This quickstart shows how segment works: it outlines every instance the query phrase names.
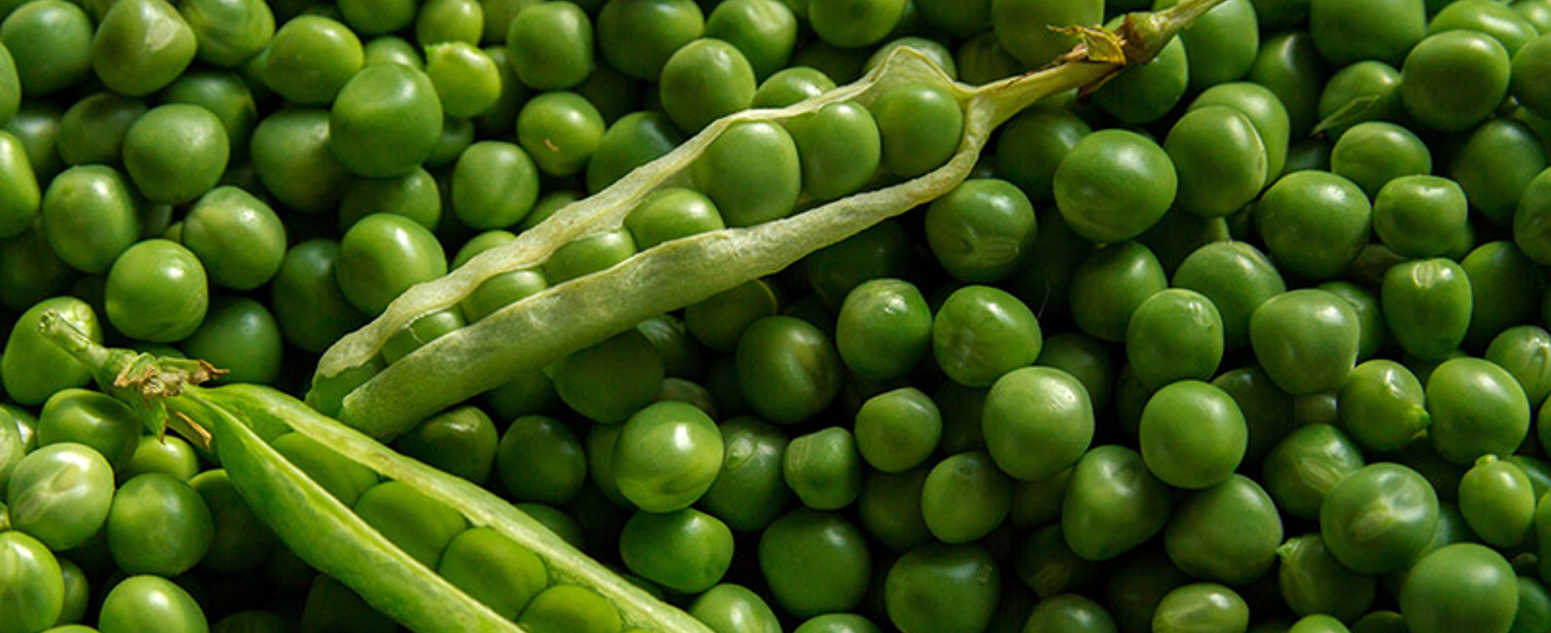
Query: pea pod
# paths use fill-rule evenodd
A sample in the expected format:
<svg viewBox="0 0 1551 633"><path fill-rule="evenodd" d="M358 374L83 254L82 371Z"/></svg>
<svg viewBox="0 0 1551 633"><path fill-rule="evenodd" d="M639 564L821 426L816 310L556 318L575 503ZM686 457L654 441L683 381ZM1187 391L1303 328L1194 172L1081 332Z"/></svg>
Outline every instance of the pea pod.
<svg viewBox="0 0 1551 633"><path fill-rule="evenodd" d="M863 79L786 108L749 110L720 118L671 152L639 168L592 197L574 202L509 242L481 253L445 277L415 286L398 296L376 320L339 340L320 361L307 402L374 437L392 437L439 410L545 366L571 352L633 327L636 323L782 269L814 251L947 193L968 176L995 128L1040 98L1070 89L1095 86L1124 67L1150 59L1176 33L1223 0L1186 0L1163 12L1130 15L1117 32L1083 27L1074 31L1083 43L1050 68L977 87L956 83L942 69L911 47L900 47ZM578 239L620 230L628 214L653 190L693 183L697 158L712 155L716 140L742 125L786 121L834 103L853 102L865 107L900 86L924 86L952 97L964 117L956 150L943 165L918 177L827 203L787 217L748 226L711 231L668 241L642 250L601 271L571 279L514 302L465 327L438 338L377 371L370 367L384 344L416 319L457 305L490 277L542 265L555 251ZM795 206L800 210L818 201L803 198Z"/></svg>
<svg viewBox="0 0 1551 633"><path fill-rule="evenodd" d="M216 454L238 493L291 551L318 570L350 587L376 609L418 633L523 633L523 629L420 562L371 525L267 442L290 431L331 449L340 458L353 462L459 512L474 528L488 527L542 558L553 586L565 584L587 587L610 602L626 627L678 633L711 633L709 629L685 613L663 603L586 556L529 515L473 483L398 454L365 435L309 408L306 404L270 387L239 383L210 389L198 386L223 372L199 360L164 359L126 349L108 349L94 342L55 312L42 316L39 330L92 371L102 389L136 408L154 434L169 426Z"/></svg>

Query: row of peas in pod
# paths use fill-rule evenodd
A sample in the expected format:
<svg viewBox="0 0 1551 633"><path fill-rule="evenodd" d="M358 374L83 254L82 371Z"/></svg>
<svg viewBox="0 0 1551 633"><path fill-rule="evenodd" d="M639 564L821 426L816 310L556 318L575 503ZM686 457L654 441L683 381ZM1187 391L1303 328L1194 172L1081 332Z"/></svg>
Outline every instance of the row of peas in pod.
<svg viewBox="0 0 1551 633"><path fill-rule="evenodd" d="M1146 66L1126 72L1083 102L1053 101L1010 122L974 179L925 209L810 256L802 265L657 319L422 424L393 443L400 451L498 490L596 557L629 572L718 631L1245 630L1545 630L1546 597L1527 561L1529 519L1548 478L1528 429L1545 393L1544 271L1545 157L1544 2L1229 2ZM1 376L22 430L8 495L17 560L58 561L63 583L32 583L14 630L34 631L93 613L101 630L201 630L204 610L258 630L393 630L338 582L313 577L245 515L191 448L142 436L138 419L83 386L87 375L33 334L43 309L63 310L98 337L197 356L234 370L225 380L298 386L316 353L416 282L429 280L669 149L716 117L752 106L784 106L855 77L881 46L902 37L972 83L1038 66L1071 45L1039 25L1099 22L1132 6L1063 2L607 3L242 6L241 29L196 8L124 0L105 8L37 0L9 9L1 32L25 99L7 125L14 230L0 248L0 287L13 327ZM560 248L542 269L517 272L382 349L385 362L543 287L607 267L651 245L698 231L749 224L937 167L957 143L954 100L917 85L868 104L840 104L787 124L750 123L724 135L687 177L651 194L621 227ZM480 532L397 482L381 482L296 436L270 441L408 553L457 582L456 561ZM535 630L621 630L611 606L573 585L548 586L523 553L491 539L474 558L508 563L500 591L479 597ZM77 17L74 76L36 60L37 22ZM181 19L183 58L115 42ZM86 472L67 513L43 494L51 472ZM225 537L251 553L244 568L209 561ZM147 508L155 530L135 526L132 511ZM176 546L135 541L176 534Z"/></svg>

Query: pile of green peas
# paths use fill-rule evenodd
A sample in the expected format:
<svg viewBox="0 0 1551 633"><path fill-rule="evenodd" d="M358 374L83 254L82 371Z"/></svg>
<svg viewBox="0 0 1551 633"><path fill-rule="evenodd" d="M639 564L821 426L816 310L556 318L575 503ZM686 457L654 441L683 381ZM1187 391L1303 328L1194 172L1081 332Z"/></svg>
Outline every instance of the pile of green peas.
<svg viewBox="0 0 1551 633"><path fill-rule="evenodd" d="M1008 121L970 179L933 203L810 255L799 265L657 318L429 419L393 441L395 450L502 493L557 534L722 633L1551 632L1551 471L1541 410L1551 390L1551 169L1551 0L1226 0L1149 63L1126 70L1089 95L1054 97ZM87 370L37 334L40 315L53 310L98 341L214 362L228 382L268 383L300 395L319 353L416 283L433 280L672 149L719 117L750 108L788 106L856 79L897 45L917 48L962 82L978 84L1043 66L1075 43L1045 25L1116 25L1124 12L1169 6L1129 0L343 0L332 5L295 0L0 0L0 331L9 332L0 361L0 633L394 631L399 627L339 582L313 571L256 519L212 455L175 436L150 436L134 409L87 386ZM491 279L457 308L422 318L381 350L384 363L531 294L686 235L765 222L936 169L959 147L961 105L937 87L903 84L867 105L840 102L782 123L748 122L723 132L690 171L646 197L621 226L559 247L544 266ZM295 433L269 442L403 551L533 633L623 633L616 607L587 588L553 578L533 552Z"/></svg>

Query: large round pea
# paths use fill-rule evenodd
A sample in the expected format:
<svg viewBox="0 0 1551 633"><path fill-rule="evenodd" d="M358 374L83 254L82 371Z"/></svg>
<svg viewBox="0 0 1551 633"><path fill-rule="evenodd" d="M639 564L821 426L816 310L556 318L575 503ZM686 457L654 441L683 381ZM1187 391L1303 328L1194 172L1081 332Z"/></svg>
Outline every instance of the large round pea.
<svg viewBox="0 0 1551 633"><path fill-rule="evenodd" d="M1076 463L1088 449L1094 434L1093 404L1083 384L1063 370L1046 367L1023 367L1004 374L994 383L986 397L982 419L982 428L990 456L1002 471L1020 480L1041 480L1059 473Z"/></svg>
<svg viewBox="0 0 1551 633"><path fill-rule="evenodd" d="M836 319L835 328L835 344L841 359L850 371L865 378L883 380L901 377L909 373L926 353L931 341L932 315L925 299L917 288L908 281L896 279L873 279L858 285L847 294Z"/></svg>
<svg viewBox="0 0 1551 633"><path fill-rule="evenodd" d="M164 473L145 473L129 479L116 491L105 525L109 549L117 566L128 573L149 573L170 577L191 569L209 552L214 536L214 521L203 498L186 482Z"/></svg>
<svg viewBox="0 0 1551 633"><path fill-rule="evenodd" d="M1263 302L1287 290L1280 274L1265 255L1254 246L1243 241L1210 242L1193 252L1175 269L1171 283L1174 287L1198 292L1205 297L1218 312L1225 349L1236 349L1247 344L1250 316Z"/></svg>
<svg viewBox="0 0 1551 633"><path fill-rule="evenodd" d="M786 486L782 472L783 459L788 440L779 428L750 416L742 416L723 421L719 427L724 445L724 461L711 486L702 498L701 506L708 512L723 520L735 531L750 531L763 529L781 513L790 496L790 489Z"/></svg>
<svg viewBox="0 0 1551 633"><path fill-rule="evenodd" d="M1469 464L1485 454L1506 455L1513 454L1528 435L1530 412L1527 398L1513 375L1490 361L1474 358L1455 358L1438 365L1426 382L1426 404L1433 421L1429 433L1433 446L1441 457L1456 464Z"/></svg>
<svg viewBox="0 0 1551 633"><path fill-rule="evenodd" d="M1260 577L1270 569L1283 538L1282 522L1273 501L1263 488L1252 479L1235 474L1220 484L1191 494L1180 503L1164 532L1164 545L1170 559L1185 572L1202 579L1234 585L1246 584Z"/></svg>
<svg viewBox="0 0 1551 633"><path fill-rule="evenodd" d="M288 21L277 30L265 50L260 73L266 86L290 102L302 105L327 105L339 94L342 87L363 67L364 53L361 41L349 27L333 19L318 15L302 15Z"/></svg>
<svg viewBox="0 0 1551 633"><path fill-rule="evenodd" d="M581 172L602 142L605 131L604 119L594 106L581 95L570 92L553 92L537 96L524 105L518 116L516 126L519 141L543 173L558 176L567 176Z"/></svg>
<svg viewBox="0 0 1551 633"><path fill-rule="evenodd" d="M942 433L942 422L938 407L926 394L913 387L904 387L876 395L864 401L856 413L854 431L858 452L868 464L882 472L901 472L917 466L936 450Z"/></svg>
<svg viewBox="0 0 1551 633"><path fill-rule="evenodd" d="M749 226L785 217L794 210L802 185L801 169L797 147L790 134L777 124L765 122L744 122L727 128L710 143L691 167L693 182L715 203L727 225L735 227Z"/></svg>
<svg viewBox="0 0 1551 633"><path fill-rule="evenodd" d="M1458 491L1460 511L1473 532L1488 544L1501 548L1512 548L1524 542L1530 532L1536 501L1534 491L1528 477L1519 466L1491 455L1485 455L1461 478Z"/></svg>
<svg viewBox="0 0 1551 633"><path fill-rule="evenodd" d="M362 493L353 506L358 516L411 557L428 566L434 566L448 543L465 529L467 523L457 511L400 481L386 481L373 486Z"/></svg>
<svg viewBox="0 0 1551 633"><path fill-rule="evenodd" d="M1508 632L1518 608L1518 594L1514 570L1499 553L1482 545L1470 543L1458 543L1435 550L1422 558L1407 576L1398 598L1408 631L1415 633L1440 633L1465 630L1488 632Z"/></svg>
<svg viewBox="0 0 1551 633"><path fill-rule="evenodd" d="M652 512L669 512L689 507L710 488L722 466L724 445L718 427L703 411L689 404L678 402L658 402L641 409L626 422L614 447L612 459L615 479L622 494L640 509Z"/></svg>
<svg viewBox="0 0 1551 633"><path fill-rule="evenodd" d="M120 172L106 165L84 165L69 168L52 179L44 191L39 212L41 232L59 258L72 267L88 274L97 274L107 271L116 258L139 239L142 228L141 213L146 203Z"/></svg>
<svg viewBox="0 0 1551 633"><path fill-rule="evenodd" d="M1188 107L1193 110L1215 105L1222 105L1236 108L1247 117L1259 132L1268 154L1267 185L1284 173L1290 136L1290 124L1288 111L1276 95L1269 89L1254 82L1240 81L1215 85L1201 93Z"/></svg>
<svg viewBox="0 0 1551 633"><path fill-rule="evenodd" d="M310 352L320 352L342 336L365 322L366 317L348 302L338 284L334 273L340 250L338 243L331 240L315 239L299 243L286 252L271 285L270 306L286 341Z"/></svg>
<svg viewBox="0 0 1551 633"><path fill-rule="evenodd" d="M1132 313L1147 299L1168 286L1167 276L1156 256L1140 242L1128 241L1104 247L1087 256L1070 275L1070 305L1073 321L1083 332L1100 339L1118 342L1124 340Z"/></svg>
<svg viewBox="0 0 1551 633"><path fill-rule="evenodd" d="M730 565L733 555L733 536L726 524L712 516L694 509L686 508L668 513L636 512L624 526L619 538L619 550L622 559L630 571L673 591L692 594L707 590L720 581Z"/></svg>
<svg viewBox="0 0 1551 633"><path fill-rule="evenodd" d="M884 580L884 606L890 620L902 633L972 633L983 631L992 618L1001 590L1001 578L991 553L979 545L952 545L933 543L913 549L898 559L889 570Z"/></svg>
<svg viewBox="0 0 1551 633"><path fill-rule="evenodd" d="M64 296L39 301L20 316L11 329L0 357L0 383L11 400L25 405L40 405L60 390L86 385L92 379L88 369L68 353L43 336L39 329L41 317L50 311L94 341L102 341L103 333L96 314L86 302L73 297Z"/></svg>
<svg viewBox="0 0 1551 633"><path fill-rule="evenodd" d="M350 174L328 149L333 133L327 111L315 109L283 109L264 118L253 130L249 150L254 171L265 190L286 207L305 213L332 212L351 179Z"/></svg>
<svg viewBox="0 0 1551 633"><path fill-rule="evenodd" d="M392 214L379 213L370 215L359 221L346 232L340 244L340 253L335 265L335 278L341 291L354 307L368 314L381 314L392 300L412 285L439 277L447 272L447 261L440 243L427 229L406 217Z"/></svg>
<svg viewBox="0 0 1551 633"><path fill-rule="evenodd" d="M1433 161L1428 148L1421 139L1405 128L1388 122L1368 121L1355 125L1343 132L1335 144L1330 157L1331 171L1350 180L1362 188L1369 198L1374 198L1387 182L1400 177L1425 175L1431 173Z"/></svg>
<svg viewBox="0 0 1551 633"><path fill-rule="evenodd" d="M1133 124L1151 123L1163 117L1176 106L1186 92L1190 75L1184 39L1177 37L1164 46L1153 59L1142 65L1130 66L1103 85L1092 97L1099 106L1122 121ZM1119 27L1118 18L1109 24Z"/></svg>
<svg viewBox="0 0 1551 633"><path fill-rule="evenodd" d="M480 141L470 145L459 154L451 179L451 203L457 218L467 226L478 229L504 228L517 224L531 211L539 193L539 177L531 156L515 144L498 141ZM569 93L553 93L530 102L529 108L540 99Z"/></svg>
<svg viewBox="0 0 1551 633"><path fill-rule="evenodd" d="M152 342L171 342L180 340L193 333L204 320L209 301L206 272L192 252L177 243L161 239L142 241L128 249L114 262L108 273L105 294L105 309L109 322L119 331L132 338Z"/></svg>
<svg viewBox="0 0 1551 633"><path fill-rule="evenodd" d="M953 278L974 283L989 283L999 281L1013 273L1033 246L1038 227L1034 210L1027 197L1013 184L1004 180L985 178L967 180L929 206L925 217L927 242L938 262Z"/></svg>
<svg viewBox="0 0 1551 633"><path fill-rule="evenodd" d="M1216 583L1196 583L1179 587L1167 593L1159 602L1152 620L1152 633L1185 633L1208 632L1238 633L1246 630L1249 623L1249 607L1242 597L1232 589Z"/></svg>
<svg viewBox="0 0 1551 633"><path fill-rule="evenodd" d="M162 577L150 575L135 575L122 580L109 591L103 600L97 623L100 633L136 633L142 631L156 631L164 633L208 633L209 626L201 607L189 593L172 581Z"/></svg>
<svg viewBox="0 0 1551 633"><path fill-rule="evenodd" d="M597 15L596 34L598 48L609 65L634 78L649 81L656 81L665 63L679 48L700 37L704 31L704 15L695 0L608 0Z"/></svg>
<svg viewBox="0 0 1551 633"><path fill-rule="evenodd" d="M1030 364L1038 357L1043 340L1038 320L1030 309L1013 295L997 288L976 285L963 287L955 291L942 303L933 321L933 353L939 367L953 380L966 386L977 387L989 386L1005 373L1017 367Z"/></svg>
<svg viewBox="0 0 1551 633"><path fill-rule="evenodd" d="M851 610L861 602L872 576L871 559L867 543L860 529L840 515L799 509L778 519L766 529L760 539L758 549L759 565L777 604L796 616L805 617Z"/></svg>
<svg viewBox="0 0 1551 633"><path fill-rule="evenodd" d="M722 583L703 593L690 604L687 610L690 615L715 631L727 633L779 633L783 630L776 615L758 594L740 585ZM565 629L565 633L575 629Z"/></svg>
<svg viewBox="0 0 1551 633"><path fill-rule="evenodd" d="M1459 185L1474 208L1489 221L1500 226L1511 226L1516 209L1529 185L1547 165L1547 151L1537 135L1526 126L1510 120L1500 119L1486 122L1471 132L1453 156L1449 174Z"/></svg>
<svg viewBox="0 0 1551 633"><path fill-rule="evenodd" d="M755 321L744 330L738 341L735 353L735 365L742 392L755 412L766 419L779 424L793 424L805 420L826 408L839 393L843 377L843 366L833 344L818 328L800 319L787 316L768 316Z"/></svg>
<svg viewBox="0 0 1551 633"><path fill-rule="evenodd" d="M502 435L496 458L496 465L507 493L516 501L534 501L559 506L574 498L586 481L586 458L581 443L570 429L556 419L539 415L529 415L515 419Z"/></svg>
<svg viewBox="0 0 1551 633"><path fill-rule="evenodd" d="M1088 124L1067 110L1036 106L1025 110L1000 128L996 157L996 170L999 175L1017 185L1035 201L1051 200L1054 174L1062 160L1080 139L1092 131ZM1103 89L1096 95L1105 95ZM1095 96L1102 103L1104 98Z"/></svg>
<svg viewBox="0 0 1551 633"><path fill-rule="evenodd" d="M110 89L125 96L144 96L169 84L181 74L195 57L197 46L195 34L183 16L166 0L133 0L129 2L114 2L101 19L93 38L91 52L92 66L97 76Z"/></svg>
<svg viewBox="0 0 1551 633"><path fill-rule="evenodd" d="M1082 558L1097 561L1113 559L1145 542L1162 530L1168 521L1173 503L1173 495L1169 488L1149 471L1140 454L1129 448L1117 445L1105 445L1090 450L1075 466L1063 501L1060 519L1063 532L1072 551Z"/></svg>
<svg viewBox="0 0 1551 633"><path fill-rule="evenodd" d="M647 195L625 219L625 226L629 231L638 249L645 250L662 243L701 233L719 230L726 228L717 208L705 195L691 189L680 187L664 187Z"/></svg>
<svg viewBox="0 0 1551 633"><path fill-rule="evenodd" d="M611 424L623 421L652 401L660 387L666 371L661 355L644 335L632 329L585 349L572 353L557 364L552 378L558 395L572 409L597 422Z"/></svg>
<svg viewBox="0 0 1551 633"><path fill-rule="evenodd" d="M1447 358L1464 341L1472 310L1471 284L1463 269L1451 260L1442 258L1415 260L1393 266L1386 272L1381 289L1381 305L1389 330L1406 353L1421 360L1441 360Z"/></svg>
<svg viewBox="0 0 1551 633"><path fill-rule="evenodd" d="M1321 535L1331 554L1344 565L1362 573L1384 573L1404 568L1430 541L1439 516L1438 499L1431 485L1416 471L1396 463L1379 463L1363 467L1337 483L1322 502L1319 515Z"/></svg>
<svg viewBox="0 0 1551 633"><path fill-rule="evenodd" d="M512 19L504 32L506 49L511 58L512 69L524 85L539 90L564 89L582 83L594 69L594 36L591 20L581 8L572 3L546 3L528 5Z"/></svg>
<svg viewBox="0 0 1551 633"><path fill-rule="evenodd" d="M1338 411L1342 428L1360 445L1368 450L1388 452L1398 450L1410 442L1430 424L1430 417L1425 407L1423 387L1413 373L1403 365L1386 359L1373 359L1357 365L1340 391Z"/></svg>
<svg viewBox="0 0 1551 633"><path fill-rule="evenodd" d="M836 47L849 48L868 46L877 43L890 33L901 20L907 3L903 0L837 0L830 2L810 3L807 18L815 33L826 42Z"/></svg>
<svg viewBox="0 0 1551 633"><path fill-rule="evenodd" d="M798 23L792 9L781 0L730 0L716 5L707 18L705 36L725 41L738 48L747 59L757 78L766 78L785 67L793 51L798 33Z"/></svg>
<svg viewBox="0 0 1551 633"><path fill-rule="evenodd" d="M991 21L1000 44L1026 67L1037 68L1053 61L1059 56L1068 52L1077 42L1075 37L1050 30L1047 26L1096 26L1103 20L1104 4L1101 0L1061 0L1053 2L1038 0L992 0L991 5Z"/></svg>
<svg viewBox="0 0 1551 633"><path fill-rule="evenodd" d="M100 392L72 388L56 392L45 404L39 417L36 436L40 446L61 442L74 442L87 445L100 453L115 469L122 470L133 455L142 431L142 423L135 411L123 403Z"/></svg>
<svg viewBox="0 0 1551 633"><path fill-rule="evenodd" d="M804 505L819 510L837 510L852 504L861 493L864 467L852 431L836 426L793 438L787 446L782 459L782 476L787 486Z"/></svg>
<svg viewBox="0 0 1551 633"><path fill-rule="evenodd" d="M6 17L0 27L0 41L11 54L22 92L31 97L44 96L81 81L91 70L90 52L93 31L91 19L78 5L60 0L41 0L21 4Z"/></svg>
<svg viewBox="0 0 1551 633"><path fill-rule="evenodd" d="M1363 60L1373 59L1397 65L1405 55L1427 33L1427 18L1424 3L1411 0L1383 0L1365 3L1350 3L1339 0L1310 0L1309 5L1309 28L1321 55L1334 66L1343 66Z"/></svg>
<svg viewBox="0 0 1551 633"><path fill-rule="evenodd" d="M1312 279L1328 279L1341 274L1369 240L1371 207L1362 190L1349 180L1335 174L1310 170L1292 173L1279 179L1262 197L1255 211L1258 227L1271 255L1286 272Z"/></svg>
<svg viewBox="0 0 1551 633"><path fill-rule="evenodd" d="M1359 448L1338 428L1325 424L1309 424L1294 430L1273 447L1262 464L1262 481L1279 508L1292 516L1311 519L1318 515L1322 502L1334 486L1364 466L1363 456Z"/></svg>
<svg viewBox="0 0 1551 633"><path fill-rule="evenodd" d="M1257 359L1275 383L1290 395L1303 395L1335 390L1343 384L1355 364L1360 334L1358 317L1348 301L1328 291L1313 289L1301 289L1284 293L1267 300L1250 316L1250 339Z"/></svg>
<svg viewBox="0 0 1551 633"><path fill-rule="evenodd" d="M376 64L357 71L340 89L330 111L327 145L332 156L348 170L360 176L382 178L397 176L410 172L429 156L435 147L442 130L443 111L434 86L426 73L398 64Z"/></svg>
<svg viewBox="0 0 1551 633"><path fill-rule="evenodd" d="M1532 408L1539 407L1551 391L1551 333L1537 326L1523 325L1504 330L1493 339L1483 357L1513 374L1528 398Z"/></svg>
<svg viewBox="0 0 1551 633"><path fill-rule="evenodd" d="M205 264L213 283L237 290L250 290L267 282L279 269L285 255L286 233L280 219L268 205L245 190L229 186L222 186L211 190L198 200L183 221L182 242Z"/></svg>
<svg viewBox="0 0 1551 633"><path fill-rule="evenodd" d="M685 45L676 51L664 64L659 80L659 87L663 109L680 129L693 134L718 118L748 108L757 89L754 72L748 61L738 49L731 44L718 39L704 38Z"/></svg>
<svg viewBox="0 0 1551 633"><path fill-rule="evenodd" d="M0 534L0 582L0 631L40 631L55 624L64 609L65 587L60 563L44 544L23 532L12 530Z"/></svg>
<svg viewBox="0 0 1551 633"><path fill-rule="evenodd" d="M1267 149L1258 131L1247 117L1236 109L1226 106L1208 106L1190 110L1178 120L1170 130L1163 145L1177 172L1179 181L1176 205L1181 209L1206 217L1219 217L1229 215L1254 198L1266 182L1268 165Z"/></svg>
<svg viewBox="0 0 1551 633"><path fill-rule="evenodd" d="M878 126L882 142L882 167L884 171L900 178L914 178L937 168L949 160L960 145L964 122L964 114L956 98L943 89L922 83L905 83L890 88L880 93L870 106Z"/></svg>
<svg viewBox="0 0 1551 633"><path fill-rule="evenodd" d="M11 527L36 537L54 550L62 551L81 545L99 531L107 518L114 494L113 472L108 462L94 449L79 443L60 443L41 447L27 454L15 467L7 484L6 492Z"/></svg>
<svg viewBox="0 0 1551 633"><path fill-rule="evenodd" d="M1126 353L1133 373L1148 389L1156 389L1177 380L1187 379L1206 380L1215 375L1223 353L1223 323L1219 312L1210 299L1194 291L1176 288L1160 291L1141 303L1131 315L1126 332Z"/></svg>
<svg viewBox="0 0 1551 633"><path fill-rule="evenodd" d="M466 530L452 539L442 553L436 567L438 574L505 617L513 620L534 597L548 585L548 574L542 560L531 551L489 527L479 527Z"/></svg>
<svg viewBox="0 0 1551 633"><path fill-rule="evenodd" d="M1092 133L1082 138L1061 161L1053 179L1053 190L1057 206L1066 222L1078 235L1098 243L1120 242L1138 236L1156 223L1175 201L1178 184L1177 172L1167 153L1154 142L1139 134L1125 130L1111 129Z"/></svg>
<svg viewBox="0 0 1551 633"><path fill-rule="evenodd" d="M928 474L922 490L922 512L927 528L938 540L948 543L970 543L988 534L1003 522L1010 511L1012 499L1012 480L998 468L988 454L976 450L950 456L934 466Z"/></svg>
<svg viewBox="0 0 1551 633"><path fill-rule="evenodd" d="M1412 257L1428 257L1440 255L1450 250L1452 245L1466 229L1468 207L1466 195L1457 183L1448 179L1429 175L1408 175L1394 178L1381 187L1374 198L1372 213L1373 232L1381 242L1399 254Z"/></svg>
<svg viewBox="0 0 1551 633"><path fill-rule="evenodd" d="M178 9L195 35L197 45L196 58L202 62L221 67L233 67L242 64L261 52L275 33L275 16L268 3L256 0L181 0Z"/></svg>
<svg viewBox="0 0 1551 633"><path fill-rule="evenodd" d="M1506 95L1510 80L1510 59L1506 49L1491 36L1473 31L1457 30L1430 35L1415 45L1405 57L1399 93L1406 110L1423 125L1445 131L1464 131L1486 119Z"/></svg>
<svg viewBox="0 0 1551 633"><path fill-rule="evenodd" d="M1156 391L1144 407L1138 429L1142 456L1149 470L1161 480L1175 487L1197 489L1214 486L1226 480L1241 463L1247 444L1247 424L1234 399L1219 388L1198 380L1179 380Z"/></svg>
<svg viewBox="0 0 1551 633"><path fill-rule="evenodd" d="M881 163L882 149L878 126L871 113L861 105L851 102L840 102L826 105L815 111L786 120L784 124L796 143L802 170L803 191L809 196L818 200L829 200L851 194L863 188L876 174Z"/></svg>

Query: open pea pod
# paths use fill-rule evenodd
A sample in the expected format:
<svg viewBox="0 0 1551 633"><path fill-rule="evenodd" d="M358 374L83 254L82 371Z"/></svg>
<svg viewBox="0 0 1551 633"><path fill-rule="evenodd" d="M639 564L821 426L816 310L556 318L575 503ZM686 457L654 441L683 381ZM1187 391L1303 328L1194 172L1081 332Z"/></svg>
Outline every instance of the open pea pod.
<svg viewBox="0 0 1551 633"><path fill-rule="evenodd" d="M214 452L237 490L253 511L300 559L356 591L369 605L418 633L522 633L523 628L480 602L391 541L269 443L279 435L294 431L388 480L397 481L459 513L471 527L489 527L542 559L551 586L564 584L584 586L613 604L624 626L662 633L711 633L710 629L680 610L663 603L582 553L509 503L477 485L398 454L364 434L318 412L293 397L267 386L238 383L209 389L197 385L222 373L202 361L160 358L126 349L108 349L94 342L56 314L45 314L40 325L46 336L71 353L91 370L101 388L145 414L151 427L153 418Z"/></svg>
<svg viewBox="0 0 1551 633"><path fill-rule="evenodd" d="M374 437L391 438L438 411L632 327L644 319L691 304L755 278L777 272L813 252L949 192L968 176L996 127L1045 96L1076 88L1093 89L1129 64L1147 62L1178 32L1222 0L1185 0L1161 12L1130 14L1117 32L1085 27L1072 28L1083 43L1047 68L978 87L956 83L918 51L902 46L863 79L786 108L748 110L721 118L671 152L639 168L596 195L574 202L504 245L486 251L442 278L416 285L397 297L376 320L339 340L322 355L307 402ZM944 165L919 177L805 209L788 217L752 226L713 231L669 241L641 251L612 267L561 283L510 304L470 324L432 340L384 367L379 360L383 344L420 318L457 305L493 276L540 266L555 250L577 239L619 229L636 204L659 187L688 183L691 166L722 133L743 122L788 120L833 103L851 101L867 106L887 89L904 84L928 84L954 95L964 114L964 131L956 152Z"/></svg>

